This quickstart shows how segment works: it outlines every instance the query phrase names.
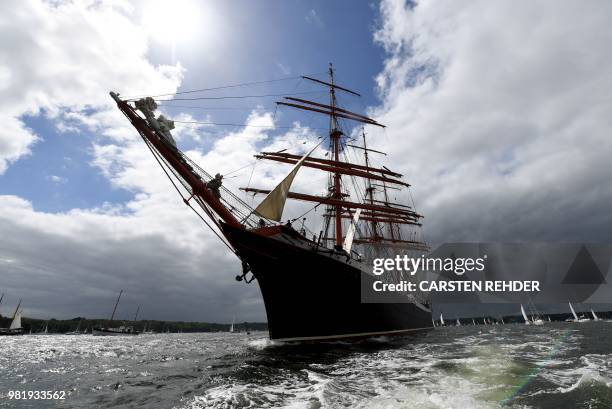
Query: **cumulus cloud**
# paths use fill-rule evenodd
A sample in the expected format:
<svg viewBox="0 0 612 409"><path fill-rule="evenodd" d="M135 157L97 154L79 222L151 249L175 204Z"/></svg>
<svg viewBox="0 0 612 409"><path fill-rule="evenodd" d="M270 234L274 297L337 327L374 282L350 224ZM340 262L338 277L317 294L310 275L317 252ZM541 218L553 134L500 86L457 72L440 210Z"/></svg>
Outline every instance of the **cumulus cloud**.
<svg viewBox="0 0 612 409"><path fill-rule="evenodd" d="M612 107L609 91L612 86L612 54L608 51L612 40L612 5L605 2L585 3L544 1L518 5L512 2L388 1L381 5L382 25L374 37L387 51L384 69L377 79L383 104L374 111L380 121L388 125L386 135L380 134L381 145L392 153L391 158L413 183L417 206L426 215L425 230L430 241L529 240L594 241L609 240L612 223L607 210L612 199L612 187L609 182L612 147L610 114Z"/></svg>
<svg viewBox="0 0 612 409"><path fill-rule="evenodd" d="M0 49L0 142L0 174L4 172L8 164L29 153L31 147L40 137L23 123L24 117L43 114L50 117L74 115L73 119L101 122L107 114L120 119L119 113L103 110L112 106L108 91L115 89L126 93L145 92L162 89L174 90L178 87L182 74L181 66L153 66L146 58L148 45L146 32L139 26L130 21L130 7L118 7L116 2L110 3L91 1L58 3L29 0L6 3L0 16L0 31L3 45ZM101 110L95 116L81 114L87 109Z"/></svg>

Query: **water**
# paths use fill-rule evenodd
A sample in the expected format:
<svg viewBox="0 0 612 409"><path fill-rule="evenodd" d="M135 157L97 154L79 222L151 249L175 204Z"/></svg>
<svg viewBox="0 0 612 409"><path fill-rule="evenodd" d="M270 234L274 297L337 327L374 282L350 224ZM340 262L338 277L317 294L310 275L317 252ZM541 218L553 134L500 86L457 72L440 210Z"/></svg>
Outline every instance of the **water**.
<svg viewBox="0 0 612 409"><path fill-rule="evenodd" d="M0 407L131 408L258 408L274 407L309 408L612 408L612 322L593 322L579 324L555 323L533 328L522 325L453 327L438 329L423 335L400 339L375 338L357 343L332 343L320 345L277 345L268 341L265 334L161 334L130 337L52 336L0 337ZM6 392L16 390L62 390L68 393L64 401L9 401Z"/></svg>

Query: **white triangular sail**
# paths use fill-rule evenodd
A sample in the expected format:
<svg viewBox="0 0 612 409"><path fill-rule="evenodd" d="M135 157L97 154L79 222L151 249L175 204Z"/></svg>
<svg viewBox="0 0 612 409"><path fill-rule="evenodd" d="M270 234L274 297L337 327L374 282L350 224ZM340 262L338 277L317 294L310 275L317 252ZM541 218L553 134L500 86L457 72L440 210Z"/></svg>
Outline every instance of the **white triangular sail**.
<svg viewBox="0 0 612 409"><path fill-rule="evenodd" d="M591 311L593 318L593 320L598 321L599 319L599 318L593 310L591 307Z"/></svg>
<svg viewBox="0 0 612 409"><path fill-rule="evenodd" d="M281 219L288 193L292 183L297 173L304 162L319 146L322 142L322 141L300 159L286 177L271 191L268 194L258 206L255 210L256 213L270 220L280 221Z"/></svg>
<svg viewBox="0 0 612 409"><path fill-rule="evenodd" d="M575 320L578 321L579 318L578 317L571 303L572 302L568 302L570 309L573 315Z"/></svg>
<svg viewBox="0 0 612 409"><path fill-rule="evenodd" d="M354 237L356 230L357 225L362 209L357 209L354 215L352 222L347 231L345 239L343 245L343 249L348 253L350 253L352 246Z"/></svg>
<svg viewBox="0 0 612 409"><path fill-rule="evenodd" d="M234 326L235 318L234 316L232 323L230 327L229 332L232 333L234 332Z"/></svg>
<svg viewBox="0 0 612 409"><path fill-rule="evenodd" d="M441 325L445 325L444 318L443 320L443 315L441 312L440 317L440 319Z"/></svg>
<svg viewBox="0 0 612 409"><path fill-rule="evenodd" d="M22 313L21 311L17 311L14 318L11 323L9 329L13 330L16 329L21 329L22 327L21 321Z"/></svg>
<svg viewBox="0 0 612 409"><path fill-rule="evenodd" d="M461 326L461 324L458 318L456 321L456 326Z"/></svg>
<svg viewBox="0 0 612 409"><path fill-rule="evenodd" d="M529 320L524 308L522 304L520 306L522 315L524 319L526 324L529 324Z"/></svg>

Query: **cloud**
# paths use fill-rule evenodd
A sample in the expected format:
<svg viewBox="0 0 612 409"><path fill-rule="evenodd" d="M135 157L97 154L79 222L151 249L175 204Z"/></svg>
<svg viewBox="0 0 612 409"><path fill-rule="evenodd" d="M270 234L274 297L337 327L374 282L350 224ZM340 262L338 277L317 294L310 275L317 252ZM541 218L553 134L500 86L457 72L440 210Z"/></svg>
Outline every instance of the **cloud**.
<svg viewBox="0 0 612 409"><path fill-rule="evenodd" d="M68 182L66 178L55 175L49 175L45 178L48 180L56 184L64 183Z"/></svg>
<svg viewBox="0 0 612 409"><path fill-rule="evenodd" d="M319 28L323 28L325 25L322 20L314 9L310 9L305 18L305 20L309 23L313 24L319 27Z"/></svg>
<svg viewBox="0 0 612 409"><path fill-rule="evenodd" d="M421 1L410 3L388 0L381 5L382 24L374 37L387 51L383 72L376 78L383 104L371 113L387 126L386 134L379 134L380 146L393 153L390 157L413 185L418 209L425 214L425 232L430 241L529 240L594 241L609 240L612 223L607 208L612 200L612 186L609 182L612 147L610 114L612 102L608 95L612 85L612 54L608 52L612 37L612 5L607 3L533 2L516 7L512 2L486 2Z"/></svg>
<svg viewBox="0 0 612 409"><path fill-rule="evenodd" d="M129 7L120 7L116 4L92 1L59 3L29 0L6 3L0 18L0 32L3 45L0 49L0 121L3 125L0 131L0 175L4 172L9 164L30 152L30 147L40 138L22 122L25 116L45 115L51 118L64 116L67 112L78 115L88 109L104 110L113 107L108 93L112 89L127 93L174 90L178 87L182 74L181 66L153 66L146 58L148 43L147 33L140 27L131 22ZM65 131L75 131L74 127L59 125L58 129ZM82 119L95 120L96 116L81 115ZM112 110L112 117L120 118L120 114ZM103 119L105 113L99 112L96 119Z"/></svg>
<svg viewBox="0 0 612 409"><path fill-rule="evenodd" d="M40 317L104 316L118 290L123 289L127 292L122 307L123 318L132 314L138 304L142 305L144 316L158 319L228 321L236 314L238 320L265 320L265 314L258 286L235 282L234 276L240 272L240 264L233 254L186 208L140 139L133 136L128 139L109 138L93 145L92 162L115 187L131 191L134 199L119 205L106 204L94 209L74 209L65 213L37 212L29 201L13 196L0 196L0 227L3 232L0 268L3 272L3 289L8 294L25 298L28 315ZM279 150L281 145L299 152L318 141L312 131L297 124L292 129L276 138L269 137L274 125L270 112L253 112L246 121L250 126L217 139L209 151L191 150L186 154L212 172L228 173L253 162L253 155L261 148L265 150ZM251 175L264 186L271 186L285 175L289 168L261 163L255 169L249 168L226 181L238 193L238 187L247 185ZM91 130L97 129L98 123L90 122ZM298 205L292 213L301 211Z"/></svg>

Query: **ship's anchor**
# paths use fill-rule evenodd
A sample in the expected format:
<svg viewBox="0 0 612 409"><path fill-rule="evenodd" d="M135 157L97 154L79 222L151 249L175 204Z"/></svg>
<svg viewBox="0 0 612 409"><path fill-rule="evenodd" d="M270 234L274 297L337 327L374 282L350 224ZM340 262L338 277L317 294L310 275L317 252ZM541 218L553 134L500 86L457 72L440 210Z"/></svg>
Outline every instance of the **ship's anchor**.
<svg viewBox="0 0 612 409"><path fill-rule="evenodd" d="M247 278L247 273L251 272L251 268L245 259L241 259L242 263L242 275L238 275L234 278L238 281L242 281L244 280L247 284L251 282L255 279L255 275L251 274L251 279Z"/></svg>

